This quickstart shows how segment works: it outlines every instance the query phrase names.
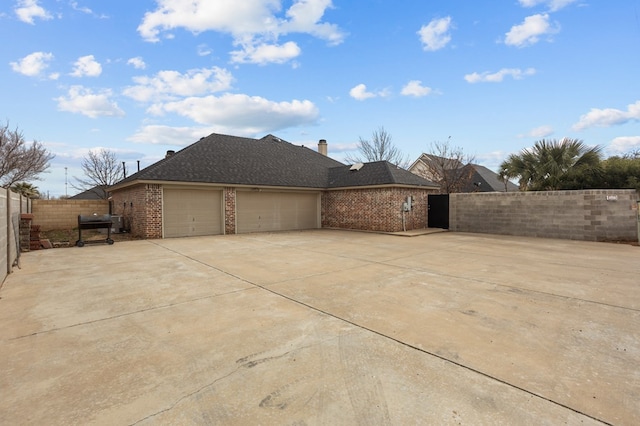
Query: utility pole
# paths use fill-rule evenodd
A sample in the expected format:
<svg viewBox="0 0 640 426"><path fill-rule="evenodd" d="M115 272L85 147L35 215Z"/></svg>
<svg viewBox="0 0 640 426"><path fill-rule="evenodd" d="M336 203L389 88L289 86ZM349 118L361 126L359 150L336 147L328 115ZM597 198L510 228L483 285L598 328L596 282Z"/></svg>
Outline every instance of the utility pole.
<svg viewBox="0 0 640 426"><path fill-rule="evenodd" d="M65 167L65 198L68 197L68 193L67 191L68 187L67 174L67 167Z"/></svg>

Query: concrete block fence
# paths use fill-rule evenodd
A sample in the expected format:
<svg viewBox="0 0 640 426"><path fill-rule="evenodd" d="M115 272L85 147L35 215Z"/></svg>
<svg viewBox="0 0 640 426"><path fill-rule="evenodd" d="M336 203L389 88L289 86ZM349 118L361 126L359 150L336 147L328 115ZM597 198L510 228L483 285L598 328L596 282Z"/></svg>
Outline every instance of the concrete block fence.
<svg viewBox="0 0 640 426"><path fill-rule="evenodd" d="M48 200L36 199L32 201L32 212L34 216L33 225L40 225L42 231L46 231L58 229L72 229L77 228L77 219L78 215L91 215L95 213L101 215L109 213L109 204L107 200L71 200L67 199L57 200Z"/></svg>
<svg viewBox="0 0 640 426"><path fill-rule="evenodd" d="M560 191L489 193L467 193L450 195L450 230L454 231L541 237L593 241L638 241L637 213L639 196L635 190L578 190L576 191Z"/></svg>
<svg viewBox="0 0 640 426"><path fill-rule="evenodd" d="M7 275L12 272L13 268L18 263L20 254L20 223L21 213L28 213L31 206L30 200L6 188L0 188L0 284L3 283Z"/></svg>

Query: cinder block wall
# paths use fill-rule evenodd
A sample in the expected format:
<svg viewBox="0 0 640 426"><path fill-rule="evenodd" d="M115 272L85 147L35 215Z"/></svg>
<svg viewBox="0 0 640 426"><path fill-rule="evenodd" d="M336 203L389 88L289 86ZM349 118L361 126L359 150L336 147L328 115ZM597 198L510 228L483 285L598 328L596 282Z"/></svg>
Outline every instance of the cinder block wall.
<svg viewBox="0 0 640 426"><path fill-rule="evenodd" d="M424 189L394 188L372 188L368 189L355 189L331 191L324 192L322 196L322 227L394 232L403 231L402 216L402 204L410 194L414 198L414 205L411 211L405 213L405 226L407 230L427 228L427 194L432 191Z"/></svg>
<svg viewBox="0 0 640 426"><path fill-rule="evenodd" d="M515 192L503 193L474 193L450 194L450 230L457 231L555 238L594 241L638 241L636 209L639 194L634 190L579 190L574 191Z"/></svg>
<svg viewBox="0 0 640 426"><path fill-rule="evenodd" d="M43 231L58 229L70 229L77 228L77 219L78 215L90 215L95 213L100 215L109 213L109 205L107 200L50 200L34 199L32 202L32 213L34 214L33 225L40 225Z"/></svg>

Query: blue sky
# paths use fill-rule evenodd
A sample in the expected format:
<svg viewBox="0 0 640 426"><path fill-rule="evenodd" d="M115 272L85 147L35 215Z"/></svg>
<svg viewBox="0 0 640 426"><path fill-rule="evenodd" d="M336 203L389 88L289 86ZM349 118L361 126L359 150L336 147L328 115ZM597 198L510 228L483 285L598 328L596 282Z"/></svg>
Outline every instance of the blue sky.
<svg viewBox="0 0 640 426"><path fill-rule="evenodd" d="M257 138L272 133L290 142L315 148L319 139L328 140L330 157L340 160L353 151L360 137L367 139L381 125L392 135L394 143L413 161L433 143L449 140L492 170L511 153L518 152L542 138L579 138L589 145L602 145L606 157L640 149L640 0L498 0L492 1L354 0L114 0L97 2L85 0L5 0L0 7L0 35L5 42L0 52L1 119L22 130L27 141L39 140L55 155L50 168L35 185L48 196L74 195L73 176L82 177L80 161L92 149L106 148L115 151L131 172L160 160L168 149L177 150L213 132Z"/></svg>

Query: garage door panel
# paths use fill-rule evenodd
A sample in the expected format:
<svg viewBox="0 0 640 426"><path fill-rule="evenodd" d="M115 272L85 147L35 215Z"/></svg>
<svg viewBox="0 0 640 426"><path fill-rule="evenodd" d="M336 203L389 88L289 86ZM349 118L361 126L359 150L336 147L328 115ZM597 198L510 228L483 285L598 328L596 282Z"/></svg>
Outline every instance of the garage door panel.
<svg viewBox="0 0 640 426"><path fill-rule="evenodd" d="M318 194L312 193L249 192L237 192L237 223L238 233L261 232L308 229L318 228Z"/></svg>
<svg viewBox="0 0 640 426"><path fill-rule="evenodd" d="M221 206L222 193L218 190L180 189L165 189L163 196L163 215L164 237L200 236L207 235L217 235L222 233Z"/></svg>

